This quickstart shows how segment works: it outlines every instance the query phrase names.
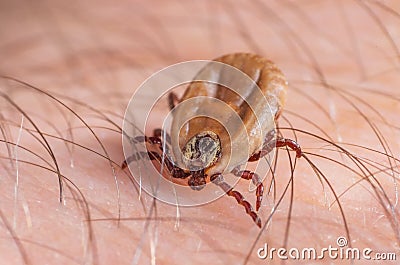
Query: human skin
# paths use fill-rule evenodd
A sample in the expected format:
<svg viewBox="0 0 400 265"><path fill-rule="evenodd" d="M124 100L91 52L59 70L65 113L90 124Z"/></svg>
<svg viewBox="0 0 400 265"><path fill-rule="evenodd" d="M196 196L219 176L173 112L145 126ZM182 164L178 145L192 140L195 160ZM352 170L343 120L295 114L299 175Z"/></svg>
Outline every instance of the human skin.
<svg viewBox="0 0 400 265"><path fill-rule="evenodd" d="M390 157L399 158L399 62L398 47L400 6L393 1L384 6L372 2L272 1L245 3L211 1L186 3L156 1L143 3L68 3L49 1L31 3L14 1L0 3L1 105L1 138L10 144L0 143L1 204L0 209L2 228L0 251L0 264L209 264L242 264L249 258L248 264L282 263L276 256L273 261L257 259L257 249L264 246L293 248L337 246L336 239L341 236L348 238L352 247L370 248L375 252L398 252L399 237L397 199L398 161ZM212 59L223 54L239 51L256 53L271 59L282 69L289 81L287 104L278 124L285 138L295 138L285 117L294 128L317 134L324 139L341 142L341 146L363 160L382 186L382 190L373 178L361 181L364 171L334 150L332 144L297 132L298 141L309 159L318 166L328 181L319 179L304 157L298 159L292 178L286 150L281 148L275 175L276 198L272 191L264 200L259 214L264 224L276 205L271 221L261 231L233 198L225 196L211 203L196 207L176 207L154 200L139 188L127 171L118 168L124 160L120 129L125 108L135 89L151 74L173 63L197 59ZM51 147L64 180L62 202L57 173L28 163L57 168L44 146L30 134L28 129L39 130ZM254 206L255 194L247 191L248 183L241 181L237 187ZM310 152L328 157L352 167L354 171L346 170L344 166L309 154ZM350 264L348 260L334 260L326 258L317 262ZM340 200L341 212L329 185L337 195L344 193ZM159 121L150 120L149 128L160 127ZM345 143L363 145L371 150L350 146ZM23 148L43 157L47 164ZM264 183L266 188L272 179L269 174ZM48 96L29 85L48 91ZM55 102L49 95L58 98L64 105ZM367 163L371 161L377 163L377 169ZM75 114L88 123L87 128ZM323 131L317 128L305 119L317 124ZM281 195L285 198L276 206ZM96 133L97 141L88 127ZM387 171L377 173L383 166ZM291 182L294 186L291 199Z"/></svg>

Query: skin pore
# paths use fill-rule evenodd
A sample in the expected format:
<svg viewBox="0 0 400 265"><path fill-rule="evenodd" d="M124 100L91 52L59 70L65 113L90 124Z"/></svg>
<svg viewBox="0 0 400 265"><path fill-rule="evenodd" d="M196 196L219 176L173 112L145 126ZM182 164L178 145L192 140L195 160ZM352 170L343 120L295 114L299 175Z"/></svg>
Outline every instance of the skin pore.
<svg viewBox="0 0 400 265"><path fill-rule="evenodd" d="M252 2L204 1L189 3L155 1L143 3L72 2L38 1L8 1L0 4L0 53L2 57L0 64L0 168L1 188L0 219L1 227L0 264L166 264L281 264L279 258L260 260L256 251L266 243L271 248L337 247L337 237L346 237L351 247L370 248L375 252L398 253L400 241L398 199L400 110L398 85L400 81L399 69L400 5L395 1L309 1L256 1ZM319 168L313 169L304 157L297 160L293 176L290 169L296 159L292 151L290 162L286 149L279 150L273 187L264 199L259 214L264 224L274 212L271 220L261 231L232 197L225 196L204 206L178 208L154 200L139 188L127 170L121 171L119 167L124 159L121 142L122 117L129 100L136 88L153 73L171 64L193 59L212 59L227 53L240 52L257 53L274 61L287 76L289 83L287 103L278 125L285 138L297 139L308 159ZM255 195L248 191L248 181L240 181L237 187L254 207ZM267 194L272 177L269 173L264 182ZM162 121L152 120L149 128L158 128ZM59 178L63 184L62 203L60 197ZM325 258L320 263L333 263L333 259ZM298 263L289 259L287 263Z"/></svg>

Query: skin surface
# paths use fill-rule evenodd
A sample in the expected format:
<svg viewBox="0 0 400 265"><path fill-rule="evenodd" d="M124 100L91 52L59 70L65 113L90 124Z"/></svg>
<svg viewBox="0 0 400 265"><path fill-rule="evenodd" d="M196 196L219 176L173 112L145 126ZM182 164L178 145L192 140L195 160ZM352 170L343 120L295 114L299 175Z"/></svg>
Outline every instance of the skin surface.
<svg viewBox="0 0 400 265"><path fill-rule="evenodd" d="M352 247L371 248L374 252L394 252L399 257L399 213L397 205L399 169L399 146L400 110L398 85L400 81L399 69L400 7L397 1L388 1L383 4L367 1L311 1L257 1L253 2L203 1L186 3L157 1L113 3L109 2L7 1L0 2L0 84L0 140L0 170L1 186L0 221L1 225L0 264L244 264L282 264L278 258L261 260L257 257L257 249L267 243L270 248L337 247L337 237L347 237ZM212 59L230 52L252 52L266 57L277 64L289 80L287 102L279 121L280 130L285 137L295 139L292 127L319 135L321 139L297 131L297 140L305 152L329 157L332 161L308 154L309 158L325 176L319 178L304 158L297 159L293 177L287 151L280 150L275 175L275 187L264 199L259 214L264 224L274 209L272 220L261 231L232 197L227 196L199 207L177 208L154 200L139 188L127 172L118 169L123 160L120 129L125 108L135 89L151 74L171 64L187 60ZM362 179L369 171L357 165L322 138L333 141L361 159L375 178ZM241 181L236 188L254 205L255 194L247 192L249 181ZM350 264L349 260L325 259L317 261L299 261L303 263ZM158 128L162 121L155 116L150 121L149 128ZM63 179L63 200L60 204L58 176ZM267 191L271 182L271 173L264 182ZM166 103L154 112L169 109ZM332 190L340 197L340 209ZM42 93L30 86L46 90L49 94ZM383 261L366 261L373 264L383 264ZM17 82L4 76L15 78L26 83ZM370 149L352 146L347 143L364 146ZM265 163L256 170L266 169ZM362 260L353 264L367 264ZM289 264L299 264L290 259Z"/></svg>

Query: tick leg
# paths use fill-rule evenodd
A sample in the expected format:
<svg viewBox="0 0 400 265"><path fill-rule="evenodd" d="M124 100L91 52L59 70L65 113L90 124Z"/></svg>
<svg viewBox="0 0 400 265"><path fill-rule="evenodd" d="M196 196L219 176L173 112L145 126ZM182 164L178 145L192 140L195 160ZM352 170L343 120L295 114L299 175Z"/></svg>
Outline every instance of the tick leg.
<svg viewBox="0 0 400 265"><path fill-rule="evenodd" d="M170 173L173 178L180 178L185 179L185 178L192 174L184 172L181 168L180 168L174 165L166 156L162 157L157 152L151 151L147 151L149 152L139 152L130 156L122 163L121 168L123 169L127 167L131 162L137 161L141 159L145 159L156 160L161 164L164 164Z"/></svg>
<svg viewBox="0 0 400 265"><path fill-rule="evenodd" d="M177 178L186 178L191 174L185 172L180 168L176 166L171 162L167 156L162 157L159 153L152 151L145 152L141 151L128 157L122 164L121 167L123 169L127 167L131 162L137 161L141 159L149 158L151 160L156 160L161 164L159 165L165 164L172 177ZM155 130L154 133L155 136L151 137L143 136L138 136L132 139L133 144L137 143L144 142L148 143L152 145L158 145L161 150L163 150L162 141L157 135L159 130ZM165 151L168 152L168 150Z"/></svg>
<svg viewBox="0 0 400 265"><path fill-rule="evenodd" d="M278 138L276 141L276 147L286 147L286 146L290 148L291 149L296 152L296 157L299 158L302 156L302 151L300 145L295 141L290 139L282 138Z"/></svg>
<svg viewBox="0 0 400 265"><path fill-rule="evenodd" d="M258 161L259 159L263 157L270 152L271 152L274 147L288 147L294 151L296 152L296 157L299 158L302 156L302 151L300 146L296 141L289 139L283 138L279 138L275 141L265 142L264 143L262 150L252 155L248 160L250 162Z"/></svg>
<svg viewBox="0 0 400 265"><path fill-rule="evenodd" d="M240 192L233 190L233 189L229 184L225 182L223 176L220 174L215 174L211 176L210 181L219 186L227 195L235 198L238 204L242 205L245 209L247 214L251 216L256 225L261 228L261 220L257 214L257 213L253 211L252 207L249 202L244 199Z"/></svg>
<svg viewBox="0 0 400 265"><path fill-rule="evenodd" d="M261 204L263 197L264 187L259 175L254 172L252 172L248 170L245 170L241 171L233 172L235 176L237 176L247 180L250 180L250 178L255 186L256 184L256 211L258 211L261 205Z"/></svg>
<svg viewBox="0 0 400 265"><path fill-rule="evenodd" d="M272 151L275 146L275 140L274 142L275 136L275 130L271 130L266 136L264 140L264 142L261 151L258 152L252 155L248 160L250 162L257 161Z"/></svg>
<svg viewBox="0 0 400 265"><path fill-rule="evenodd" d="M179 100L176 94L172 92L170 94L169 92L168 98L168 102L170 110L172 110L175 106L175 102L179 101Z"/></svg>
<svg viewBox="0 0 400 265"><path fill-rule="evenodd" d="M162 149L162 142L160 138L158 137L137 136L136 136L130 140L132 144L143 143L148 143L153 145L156 144ZM131 162L139 160L139 158L143 158L146 157L146 152L139 152L137 153L132 155L124 160L121 166L122 169L126 168L128 164L132 163ZM148 153L150 158L153 157L149 154L156 152L147 152Z"/></svg>
<svg viewBox="0 0 400 265"><path fill-rule="evenodd" d="M156 156L150 152L145 152L141 151L136 153L129 156L126 160L125 159L121 165L121 168L124 169L129 165L127 164L133 163L131 162L137 161L141 159L150 158L148 159L152 160L156 159Z"/></svg>
<svg viewBox="0 0 400 265"><path fill-rule="evenodd" d="M154 137L160 138L165 136L165 139L168 144L171 144L171 138L169 134L163 130L159 128L158 129L154 129L153 134Z"/></svg>
<svg viewBox="0 0 400 265"><path fill-rule="evenodd" d="M154 160L155 159L161 164L159 165L165 164L168 170L173 178L180 178L184 179L188 177L191 174L185 172L180 168L176 166L171 162L167 156L161 157L160 154L159 154L155 152L148 152L155 158L150 160Z"/></svg>
<svg viewBox="0 0 400 265"><path fill-rule="evenodd" d="M149 137L141 135L139 136L137 136L130 139L130 142L133 144L142 143L157 144L161 145L161 141L160 137Z"/></svg>

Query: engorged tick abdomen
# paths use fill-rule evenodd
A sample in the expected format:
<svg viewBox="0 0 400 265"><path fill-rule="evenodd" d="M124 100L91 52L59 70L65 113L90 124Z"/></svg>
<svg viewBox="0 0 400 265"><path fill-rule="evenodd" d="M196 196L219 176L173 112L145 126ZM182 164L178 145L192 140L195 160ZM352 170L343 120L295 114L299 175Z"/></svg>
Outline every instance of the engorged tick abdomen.
<svg viewBox="0 0 400 265"><path fill-rule="evenodd" d="M231 108L240 118L244 126L238 128L231 135L220 121L206 117L197 117L190 120L183 127L175 126L172 122L171 133L179 133L179 146L173 147L175 152L180 152L194 136L209 130L219 136L221 144L221 150L220 157L217 162L205 169L207 175L218 173L229 172L236 166L244 163L253 154L261 149L266 133L275 129L275 121L279 116L285 103L287 86L286 78L280 70L273 62L258 55L246 53L235 53L216 58L214 61L226 64L234 67L241 71L253 80L258 85L251 85L239 86L233 90L224 86L203 82L194 82L189 85L180 101L181 102L201 96L206 96L214 98L223 102ZM194 103L188 106L190 110L182 108L174 114L174 119L179 120L179 116L189 111L196 111L201 112L202 108L210 108L206 104ZM229 78L226 73L219 72L219 68L210 68L203 71L214 77ZM223 115L231 115L221 109L217 108L212 111L222 117L225 122L230 118ZM242 80L230 80L234 83L240 83Z"/></svg>

